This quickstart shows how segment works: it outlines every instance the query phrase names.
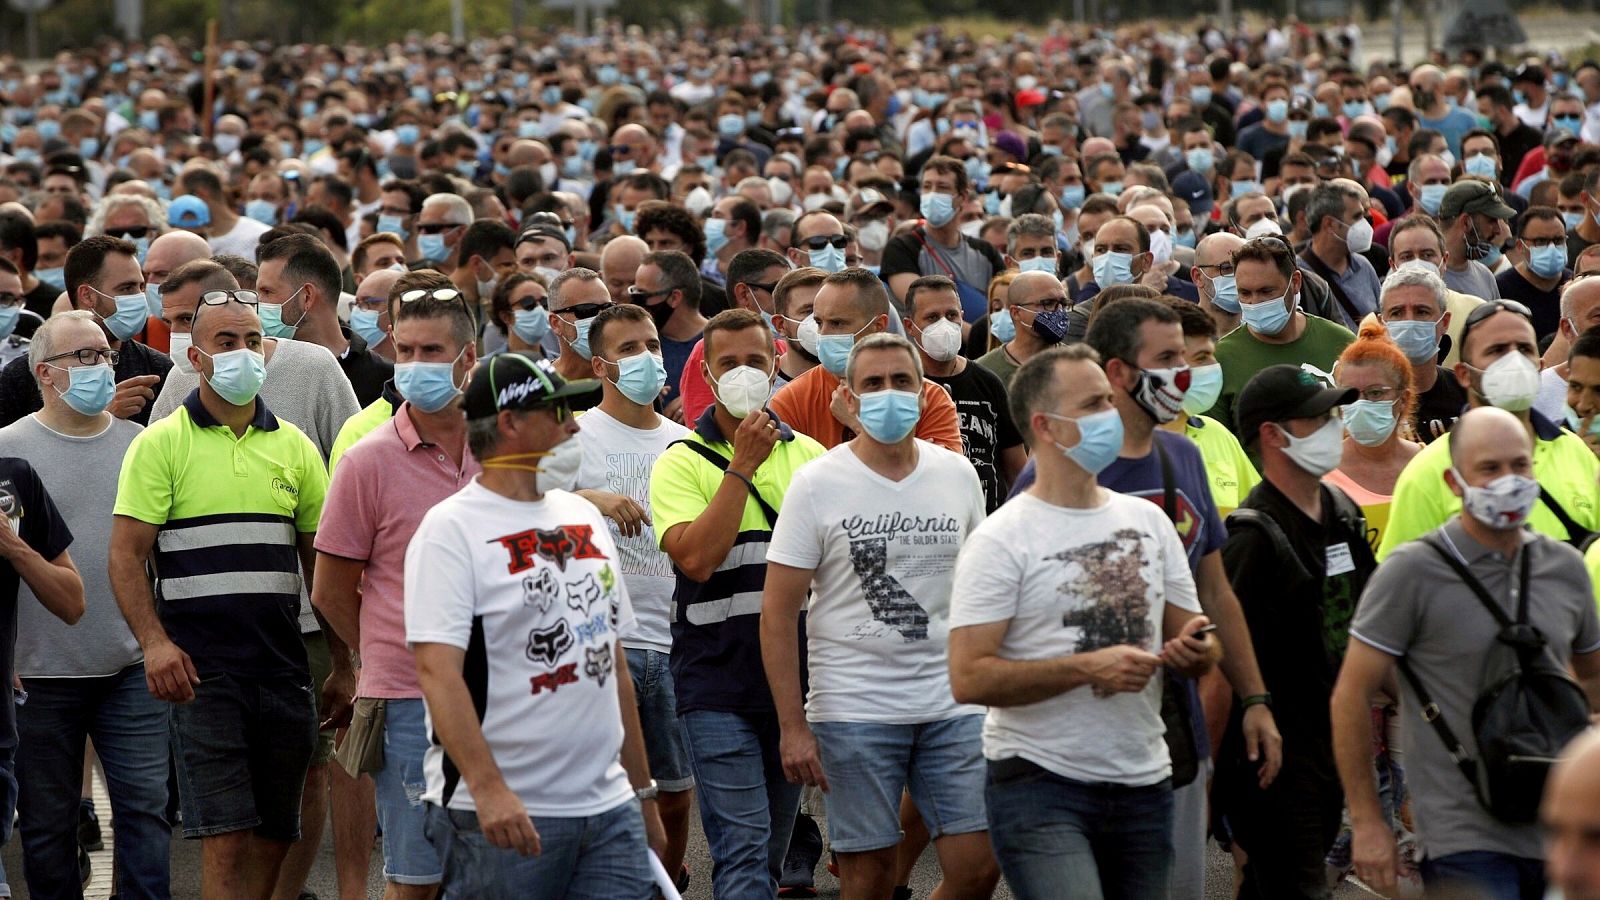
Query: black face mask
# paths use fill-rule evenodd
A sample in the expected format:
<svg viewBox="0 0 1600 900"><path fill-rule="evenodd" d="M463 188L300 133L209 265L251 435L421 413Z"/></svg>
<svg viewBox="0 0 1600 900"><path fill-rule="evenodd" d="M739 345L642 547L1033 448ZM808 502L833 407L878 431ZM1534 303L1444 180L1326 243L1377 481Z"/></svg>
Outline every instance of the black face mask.
<svg viewBox="0 0 1600 900"><path fill-rule="evenodd" d="M644 308L650 313L659 333L672 316L675 310L670 304L667 298L663 297L659 302L651 304L645 304Z"/></svg>

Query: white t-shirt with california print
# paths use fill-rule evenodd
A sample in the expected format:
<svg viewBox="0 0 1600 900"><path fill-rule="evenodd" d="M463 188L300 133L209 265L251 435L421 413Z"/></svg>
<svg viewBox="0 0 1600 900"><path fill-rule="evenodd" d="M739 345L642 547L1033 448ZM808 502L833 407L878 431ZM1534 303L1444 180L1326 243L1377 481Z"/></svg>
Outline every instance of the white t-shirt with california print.
<svg viewBox="0 0 1600 900"><path fill-rule="evenodd" d="M686 427L658 415L655 429L641 430L622 423L597 407L580 414L578 439L583 452L576 487L626 495L649 510L649 480L653 464L668 445L690 433ZM638 536L622 536L616 524L606 520L620 555L620 566L636 616L636 628L622 635L624 647L670 653L672 640L670 629L671 604L676 582L670 558L658 546L653 527L645 525Z"/></svg>
<svg viewBox="0 0 1600 900"><path fill-rule="evenodd" d="M797 470L791 482L767 553L769 562L815 571L806 626L810 691L807 702L807 720L906 724L936 721L983 710L956 704L949 687L947 653L950 601L956 558L967 535L984 519L985 500L976 472L964 457L918 438L916 468L898 483L876 473L860 460L847 442Z"/></svg>
<svg viewBox="0 0 1600 900"><path fill-rule="evenodd" d="M522 798L532 816L575 817L598 815L632 799L633 792L619 760L623 734L617 691L616 634L632 626L633 612L618 566L618 553L599 511L590 503L564 491L550 491L538 502L515 501L487 489L476 479L426 513L407 548L405 567L405 612L408 644L439 643L465 650L463 676L478 708L481 731L508 786ZM426 723L432 741L425 758L426 801L455 810L476 811L467 784L436 739L431 709Z"/></svg>
<svg viewBox="0 0 1600 900"><path fill-rule="evenodd" d="M1105 491L1102 505L1088 510L1059 507L1024 492L1006 503L975 530L963 548L956 570L950 628L1010 621L997 655L1010 660L1056 659L1124 643L1160 653L1166 604L1198 614L1196 590L1179 536L1160 508L1147 500ZM988 710L983 735L984 755L992 760L1020 757L1062 776L1081 781L1147 786L1169 777L1171 769L1160 712L1162 678L1156 676L1139 692L1097 697L1087 684L1037 703Z"/></svg>

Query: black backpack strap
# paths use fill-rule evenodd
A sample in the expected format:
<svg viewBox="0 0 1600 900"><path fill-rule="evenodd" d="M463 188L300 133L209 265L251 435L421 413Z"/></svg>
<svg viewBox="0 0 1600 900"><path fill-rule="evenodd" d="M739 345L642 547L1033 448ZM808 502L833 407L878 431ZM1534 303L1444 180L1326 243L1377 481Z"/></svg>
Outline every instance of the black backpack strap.
<svg viewBox="0 0 1600 900"><path fill-rule="evenodd" d="M685 439L681 439L670 443L669 447L679 445L685 446L724 472L728 471L730 460L722 456L703 444ZM751 481L745 481L750 495L756 502L768 520L769 526L775 526L779 514L759 493Z"/></svg>
<svg viewBox="0 0 1600 900"><path fill-rule="evenodd" d="M1281 560L1296 583L1309 580L1312 576L1310 572L1294 551L1281 527L1272 517L1257 509L1242 506L1229 513L1224 523L1231 532L1243 527L1253 527L1265 533L1277 557Z"/></svg>
<svg viewBox="0 0 1600 900"><path fill-rule="evenodd" d="M1421 706L1420 713L1423 720L1432 726L1451 758L1456 764L1476 793L1478 786L1478 775L1476 762L1471 758L1465 747L1442 717L1442 712L1404 657L1397 659L1397 667L1411 686Z"/></svg>
<svg viewBox="0 0 1600 900"><path fill-rule="evenodd" d="M1544 504L1559 521L1568 534L1567 543L1582 550L1592 541L1596 533L1578 524L1565 509L1541 484L1540 489L1540 499Z"/></svg>
<svg viewBox="0 0 1600 900"><path fill-rule="evenodd" d="M1162 443L1158 434L1151 436L1160 462L1163 487L1162 507L1171 521L1176 525L1178 518L1175 478L1169 456Z"/></svg>
<svg viewBox="0 0 1600 900"><path fill-rule="evenodd" d="M1430 534L1420 540L1435 551L1461 579L1494 618L1502 629L1512 626L1513 622L1488 591L1459 558ZM1521 579L1522 587L1521 609L1518 616L1525 616L1526 612L1528 577L1528 553L1524 549Z"/></svg>

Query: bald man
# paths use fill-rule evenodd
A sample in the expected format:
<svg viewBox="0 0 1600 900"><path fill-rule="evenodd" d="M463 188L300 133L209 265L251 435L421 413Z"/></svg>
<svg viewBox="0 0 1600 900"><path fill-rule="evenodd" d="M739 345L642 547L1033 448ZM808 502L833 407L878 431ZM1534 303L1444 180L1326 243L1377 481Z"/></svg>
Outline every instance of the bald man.
<svg viewBox="0 0 1600 900"><path fill-rule="evenodd" d="M644 258L650 251L645 241L633 235L624 235L607 242L602 250L600 266L603 280L613 302L628 302L628 290L634 283L636 273Z"/></svg>
<svg viewBox="0 0 1600 900"><path fill-rule="evenodd" d="M1394 890L1397 871L1395 832L1380 803L1372 768L1371 699L1393 681L1398 660L1408 665L1400 682L1402 743L1414 815L1424 857L1420 872L1430 892L1450 885L1496 897L1540 898L1545 887L1538 825L1506 823L1483 808L1435 726L1423 721L1418 711L1436 703L1436 720L1446 723L1457 738L1471 743L1479 678L1498 643L1499 623L1483 604L1494 601L1508 618L1518 613L1511 601L1522 571L1527 572L1526 623L1541 632L1550 664L1575 673L1590 697L1600 696L1600 621L1583 559L1572 547L1524 526L1540 492L1533 476L1534 444L1523 422L1505 410L1479 406L1465 413L1449 435L1450 468L1440 476L1454 495L1475 494L1475 501L1434 530L1393 550L1368 583L1356 609L1331 707L1335 754L1353 829L1352 854L1357 877L1381 893ZM1466 567L1489 599L1480 598L1446 558ZM1584 724L1587 705L1575 699L1574 733Z"/></svg>
<svg viewBox="0 0 1600 900"><path fill-rule="evenodd" d="M1544 831L1545 869L1550 888L1563 900L1600 900L1600 730L1591 728L1579 735L1563 751L1546 784L1540 818Z"/></svg>
<svg viewBox="0 0 1600 900"><path fill-rule="evenodd" d="M1232 261L1232 253L1245 242L1242 238L1227 232L1218 232L1204 238L1196 245L1194 263L1190 274L1199 296L1199 306L1216 322L1218 335L1230 334L1239 324L1241 315Z"/></svg>
<svg viewBox="0 0 1600 900"><path fill-rule="evenodd" d="M146 328L146 343L170 354L171 329L163 313L163 304L160 288L172 271L193 260L207 258L212 254L208 242L191 231L175 230L158 237L151 243L143 265L150 315ZM187 364L185 352L181 347L179 353L174 354L174 363L182 370Z"/></svg>
<svg viewBox="0 0 1600 900"><path fill-rule="evenodd" d="M1005 338L1003 344L976 360L977 364L994 373L1005 383L1023 363L1039 352L1058 343L1065 337L1069 304L1064 286L1052 273L1041 271L1023 272L1012 280L1004 294L1002 310L993 317L991 332L998 338Z"/></svg>

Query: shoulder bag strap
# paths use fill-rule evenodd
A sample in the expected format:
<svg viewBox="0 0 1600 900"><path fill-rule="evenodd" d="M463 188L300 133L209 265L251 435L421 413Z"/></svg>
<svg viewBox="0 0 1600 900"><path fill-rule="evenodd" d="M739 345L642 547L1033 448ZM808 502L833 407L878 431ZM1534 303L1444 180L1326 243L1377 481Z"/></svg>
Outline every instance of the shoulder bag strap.
<svg viewBox="0 0 1600 900"><path fill-rule="evenodd" d="M1163 493L1162 506L1169 519L1176 525L1178 518L1175 478L1169 456L1157 434L1153 434L1152 438L1160 463L1163 486Z"/></svg>
<svg viewBox="0 0 1600 900"><path fill-rule="evenodd" d="M682 439L670 443L668 447L682 444L724 472L728 471L730 461L705 445L694 441ZM770 526L775 526L779 514L759 493L751 482L745 482L751 496L756 502L766 517Z"/></svg>
<svg viewBox="0 0 1600 900"><path fill-rule="evenodd" d="M954 270L953 265L948 262L942 252L927 240L922 227L918 226L912 230L912 234L935 262L951 280L961 283Z"/></svg>
<svg viewBox="0 0 1600 900"><path fill-rule="evenodd" d="M1353 303L1338 285L1335 273L1308 248L1300 257L1327 285L1331 293L1347 315L1359 326L1363 316L1355 307Z"/></svg>
<svg viewBox="0 0 1600 900"><path fill-rule="evenodd" d="M1568 534L1567 543L1577 546L1587 540L1594 532L1578 524L1558 501L1541 484L1540 489L1540 499L1561 524Z"/></svg>

